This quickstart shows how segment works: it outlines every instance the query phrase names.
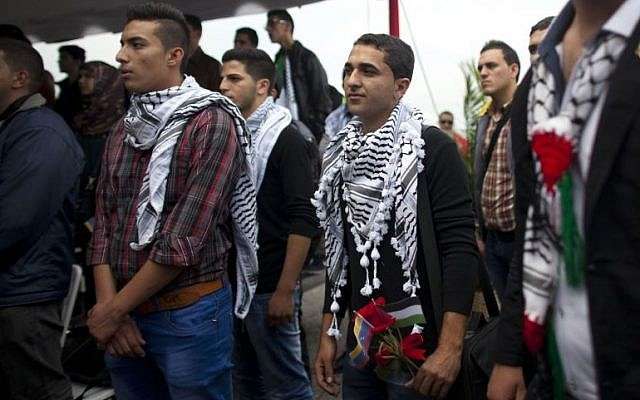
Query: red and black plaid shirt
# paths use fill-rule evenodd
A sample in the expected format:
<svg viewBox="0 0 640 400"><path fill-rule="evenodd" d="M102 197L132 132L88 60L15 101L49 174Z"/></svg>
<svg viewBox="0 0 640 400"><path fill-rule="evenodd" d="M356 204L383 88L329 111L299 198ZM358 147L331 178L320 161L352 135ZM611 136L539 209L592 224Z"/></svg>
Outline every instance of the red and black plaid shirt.
<svg viewBox="0 0 640 400"><path fill-rule="evenodd" d="M97 192L95 225L88 256L88 265L109 264L120 288L127 283L138 271L148 259L161 264L182 268L183 272L164 291L213 280L223 275L227 267L229 249L232 244L232 233L230 212L229 208L232 191L244 165L244 156L238 143L232 119L227 113L216 107L211 107L194 116L187 124L174 150L167 182L164 206L159 222L160 229L153 242L141 251L132 250L129 244L137 240L136 213L139 192L152 150L140 151L124 143L125 136L122 122L109 137L105 146Z"/></svg>
<svg viewBox="0 0 640 400"><path fill-rule="evenodd" d="M511 129L510 119L501 129L485 175L481 196L481 205L486 228L508 232L515 230L515 196L513 176L508 166L508 139ZM504 110L504 106L500 111L492 115L487 129L483 146L483 156L485 157L492 137Z"/></svg>

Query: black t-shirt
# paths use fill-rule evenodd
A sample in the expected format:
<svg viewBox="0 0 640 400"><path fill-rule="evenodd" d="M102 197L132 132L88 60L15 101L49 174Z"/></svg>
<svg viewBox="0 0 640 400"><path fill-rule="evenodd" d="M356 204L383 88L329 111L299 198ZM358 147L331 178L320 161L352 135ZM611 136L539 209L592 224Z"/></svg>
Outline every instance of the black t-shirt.
<svg viewBox="0 0 640 400"><path fill-rule="evenodd" d="M418 178L423 179L422 174L426 174L426 181L431 205L431 209L442 272L443 312L455 312L468 315L471 309L477 277L478 258L475 241L475 223L466 170L453 141L440 130L432 129L422 134L425 141L425 150L424 169ZM378 249L381 255L378 267L378 275L383 283L381 289L373 293L371 299L383 295L388 303L403 300L407 296L401 288L406 280L402 274L401 263L390 243L390 232L383 239L382 245ZM345 231L346 246L349 260L347 287L342 289L343 297L339 299L342 312L348 308L352 312L364 306L370 299L360 294L365 278L365 273L359 262L360 256L355 249L355 244L350 229L350 225L346 224ZM426 284L422 286L420 295L426 323L423 332L427 352L433 352L437 345L438 340L429 290ZM350 350L355 344L355 338L353 334L353 320L348 327L347 345ZM331 298L329 287L325 287L324 313L330 313ZM423 266L425 262L420 240L417 261ZM418 197L418 207L426 207L425 202ZM393 227L393 214L388 226ZM369 266L369 273L373 274L373 267Z"/></svg>
<svg viewBox="0 0 640 400"><path fill-rule="evenodd" d="M314 144L304 139L297 129L291 125L282 131L273 148L268 160L262 183L257 196L259 229L258 234L258 248L259 275L257 293L269 293L276 290L286 255L287 242L289 234L296 234L311 238L317 235L319 228L314 206L310 202L317 185L313 171L314 153L318 151Z"/></svg>

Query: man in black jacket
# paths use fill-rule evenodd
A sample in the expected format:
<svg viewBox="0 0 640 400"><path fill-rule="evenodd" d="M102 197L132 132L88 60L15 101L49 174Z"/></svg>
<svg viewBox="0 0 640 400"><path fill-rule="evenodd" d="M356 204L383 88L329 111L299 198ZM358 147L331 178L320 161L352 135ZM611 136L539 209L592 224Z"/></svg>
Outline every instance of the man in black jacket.
<svg viewBox="0 0 640 400"><path fill-rule="evenodd" d="M45 106L45 99L37 93L42 83L43 66L41 57L28 43L3 38L0 42L0 381L0 399L71 399L70 385L62 370L60 339L62 334L61 303L68 290L71 267L73 261L71 235L72 230L74 189L83 165L82 152L72 133L61 117Z"/></svg>
<svg viewBox="0 0 640 400"><path fill-rule="evenodd" d="M640 41L640 0L598 1L572 0L554 21L539 49L540 59L527 76L517 94L512 113L513 145L516 179L516 210L517 218L516 251L505 294L497 343L496 362L488 394L490 399L523 399L521 366L527 350L550 352L558 356L548 360L527 390L537 392L554 388L554 396L567 395L579 399L640 399L640 323L636 317L640 311L640 298L636 285L639 280L640 178L637 172L640 165L640 66L638 45ZM537 286L535 276L542 277L551 285ZM552 93L548 101L539 101L539 93ZM562 161L564 169L554 169L550 163L556 161ZM560 122L564 114L571 118L571 124ZM549 148L559 150L550 158ZM544 342L544 335L556 340ZM547 196L552 188L556 196ZM561 205L554 203L565 197Z"/></svg>
<svg viewBox="0 0 640 400"><path fill-rule="evenodd" d="M219 91L221 66L220 62L204 52L200 46L200 41L202 34L202 21L197 15L186 14L185 17L189 31L189 57L185 73L194 77L200 86L213 91Z"/></svg>
<svg viewBox="0 0 640 400"><path fill-rule="evenodd" d="M240 109L247 121L246 126L251 134L255 154L254 173L256 178L259 232L258 237L258 252L259 272L257 289L247 316L243 321L237 321L240 326L236 331L234 380L239 399L313 399L311 383L303 365L299 321L301 301L299 277L310 247L311 239L317 234L317 219L310 199L315 191L313 154L318 148L302 136L292 123L291 114L286 108L276 105L269 95L275 73L275 66L265 51L254 49L234 49L226 52L223 57L221 92L232 100Z"/></svg>
<svg viewBox="0 0 640 400"><path fill-rule="evenodd" d="M276 74L276 84L280 93L275 102L289 109L294 119L302 121L313 133L318 144L323 136L325 119L332 109L326 73L316 55L298 41L293 39L294 23L290 14L285 10L270 10L267 16L267 31L272 42L280 44L281 48L275 56Z"/></svg>

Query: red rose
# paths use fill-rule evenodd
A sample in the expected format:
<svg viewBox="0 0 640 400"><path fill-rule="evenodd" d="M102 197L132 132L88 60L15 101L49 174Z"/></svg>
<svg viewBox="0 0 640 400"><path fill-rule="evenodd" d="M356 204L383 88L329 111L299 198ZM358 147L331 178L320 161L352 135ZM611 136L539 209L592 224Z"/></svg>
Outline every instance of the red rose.
<svg viewBox="0 0 640 400"><path fill-rule="evenodd" d="M378 351L374 354L375 363L380 366L386 366L391 360L395 358L395 356L387 346L383 344L380 344Z"/></svg>
<svg viewBox="0 0 640 400"><path fill-rule="evenodd" d="M544 184L549 192L555 192L555 186L565 172L569 169L573 157L572 144L564 137L557 135L555 131L548 132L542 131L538 131L533 133L531 145L540 162L542 171Z"/></svg>
<svg viewBox="0 0 640 400"><path fill-rule="evenodd" d="M422 334L418 333L413 333L403 338L401 343L402 353L409 358L416 361L424 361L426 358L425 354L425 350L422 346L423 342L423 338Z"/></svg>
<svg viewBox="0 0 640 400"><path fill-rule="evenodd" d="M377 298L360 309L356 312L373 327L374 334L379 334L386 331L395 323L396 319L387 313L380 307L385 304L385 300L382 296Z"/></svg>

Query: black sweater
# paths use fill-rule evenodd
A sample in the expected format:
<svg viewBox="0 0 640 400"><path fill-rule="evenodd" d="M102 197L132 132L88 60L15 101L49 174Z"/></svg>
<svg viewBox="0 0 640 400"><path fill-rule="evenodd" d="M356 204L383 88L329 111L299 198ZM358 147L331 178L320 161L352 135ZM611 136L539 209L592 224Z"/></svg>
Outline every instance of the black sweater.
<svg viewBox="0 0 640 400"><path fill-rule="evenodd" d="M258 245L259 275L257 293L270 293L276 290L286 255L287 242L289 234L296 234L311 238L318 233L318 224L315 209L310 201L316 188L312 164L315 160L310 152L318 150L313 144L309 142L291 125L282 131L273 148L268 160L262 183L257 196L259 229L258 234Z"/></svg>
<svg viewBox="0 0 640 400"><path fill-rule="evenodd" d="M419 185L424 183L425 175L431 206L431 210L442 272L442 296L443 312L453 312L468 315L471 309L476 282L479 258L475 240L475 225L467 174L454 142L439 129L428 129L422 133L425 140L425 148L424 170L419 176ZM372 298L383 295L388 303L400 300L406 296L402 290L405 279L402 275L401 264L389 242L391 234L387 234L379 248L381 256L378 272L383 287L378 291L374 291ZM339 300L342 312L347 308L353 311L359 309L369 301L367 297L362 296L359 292L364 283L365 274L359 263L359 256L356 252L352 234L345 234L349 261L349 270L346 287L341 291L345 294ZM420 296L426 321L426 326L423 332L425 339L425 346L428 352L434 352L438 340L434 312L431 305L428 285L422 285ZM324 312L329 313L332 300L328 284L325 290ZM349 349L356 341L350 323L348 337ZM418 263L425 263L421 246L418 252ZM418 207L425 208L425 201L418 198ZM349 232L350 227L346 225L344 231Z"/></svg>

